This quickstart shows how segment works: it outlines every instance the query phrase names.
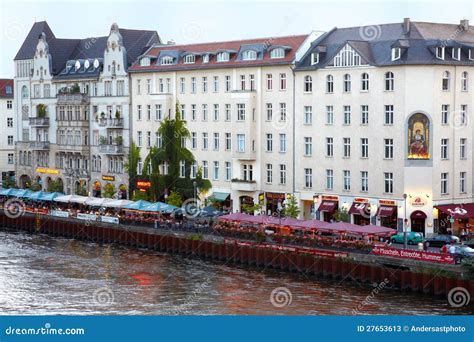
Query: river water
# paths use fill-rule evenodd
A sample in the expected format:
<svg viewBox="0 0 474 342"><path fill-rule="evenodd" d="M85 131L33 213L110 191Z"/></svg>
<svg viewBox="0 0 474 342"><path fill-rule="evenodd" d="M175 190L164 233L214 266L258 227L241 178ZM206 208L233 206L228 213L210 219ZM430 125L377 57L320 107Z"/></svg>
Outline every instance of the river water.
<svg viewBox="0 0 474 342"><path fill-rule="evenodd" d="M402 293L384 288L375 291L371 286L310 279L303 276L291 275L270 270L262 271L252 270L153 252L38 235L0 231L0 309L2 314L70 314L181 315L235 314L270 315L351 315L356 309L359 314L470 314L469 309L452 309L445 300L419 294Z"/></svg>

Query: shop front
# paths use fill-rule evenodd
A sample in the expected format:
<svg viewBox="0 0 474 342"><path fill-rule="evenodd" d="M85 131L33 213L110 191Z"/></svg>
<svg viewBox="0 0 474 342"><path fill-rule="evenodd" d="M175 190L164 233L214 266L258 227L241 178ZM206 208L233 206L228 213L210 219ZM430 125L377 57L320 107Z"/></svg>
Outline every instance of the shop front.
<svg viewBox="0 0 474 342"><path fill-rule="evenodd" d="M100 182L99 181L95 181L93 184L92 191L92 196L95 197L101 197L102 191L102 187Z"/></svg>
<svg viewBox="0 0 474 342"><path fill-rule="evenodd" d="M285 193L275 193L267 192L265 193L266 203L266 212L269 216L274 214L278 214L278 205L280 202L280 206L282 206L284 201L285 201Z"/></svg>
<svg viewBox="0 0 474 342"><path fill-rule="evenodd" d="M348 212L348 214L352 216L352 223L359 225L370 225L370 211L371 207L368 199L362 198L355 198Z"/></svg>
<svg viewBox="0 0 474 342"><path fill-rule="evenodd" d="M427 216L424 212L420 210L415 210L417 211L413 211L410 215L410 223L411 231L414 232L422 233L423 236L425 236L425 222L427 218Z"/></svg>
<svg viewBox="0 0 474 342"><path fill-rule="evenodd" d="M463 230L468 233L474 233L474 229L471 227L474 227L474 203L469 203L465 204L452 204L435 206L435 210L437 210L438 214L438 234L451 234L460 235Z"/></svg>
<svg viewBox="0 0 474 342"><path fill-rule="evenodd" d="M334 215L336 211L339 207L339 200L338 196L329 196L323 195L321 198L321 203L318 208L317 210L320 214L320 215L319 219L323 220L327 222L330 222L334 220Z"/></svg>
<svg viewBox="0 0 474 342"><path fill-rule="evenodd" d="M232 206L231 204L230 193L226 192L220 192L214 191L210 197L209 198L209 199L213 206L214 206L218 209L224 212L229 212Z"/></svg>
<svg viewBox="0 0 474 342"><path fill-rule="evenodd" d="M392 200L379 200L379 207L376 215L380 220L380 225L388 228L397 229L398 209L396 201Z"/></svg>

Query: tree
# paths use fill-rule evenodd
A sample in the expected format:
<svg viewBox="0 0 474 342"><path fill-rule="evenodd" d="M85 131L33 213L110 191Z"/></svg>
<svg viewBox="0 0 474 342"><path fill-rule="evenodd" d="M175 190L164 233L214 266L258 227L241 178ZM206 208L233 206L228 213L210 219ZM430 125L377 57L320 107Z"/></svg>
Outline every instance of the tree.
<svg viewBox="0 0 474 342"><path fill-rule="evenodd" d="M146 191L135 190L132 195L132 200L134 201L143 200L148 201L149 199L149 197Z"/></svg>
<svg viewBox="0 0 474 342"><path fill-rule="evenodd" d="M198 167L196 174L196 180L195 178L197 190L198 192L198 196L202 193L207 192L212 186L211 182L207 179L204 179L202 175L202 167Z"/></svg>
<svg viewBox="0 0 474 342"><path fill-rule="evenodd" d="M338 222L348 222L350 221L350 217L346 209L336 209L334 213L334 220Z"/></svg>
<svg viewBox="0 0 474 342"><path fill-rule="evenodd" d="M128 174L129 178L129 192L130 194L134 194L136 188L135 185L137 178L137 174L138 164L140 156L140 148L135 144L133 140L131 142L128 156L127 161L125 164L125 169Z"/></svg>
<svg viewBox="0 0 474 342"><path fill-rule="evenodd" d="M181 197L177 192L173 191L171 191L171 192L167 199L167 204L169 204L177 207L181 207L183 201Z"/></svg>
<svg viewBox="0 0 474 342"><path fill-rule="evenodd" d="M106 198L113 198L116 193L116 191L115 187L112 183L108 183L104 186L103 197Z"/></svg>
<svg viewBox="0 0 474 342"><path fill-rule="evenodd" d="M64 192L63 185L63 183L59 180L53 180L49 182L47 189L48 192Z"/></svg>
<svg viewBox="0 0 474 342"><path fill-rule="evenodd" d="M32 191L40 191L42 188L41 184L40 184L36 181L32 181L29 186L29 189Z"/></svg>
<svg viewBox="0 0 474 342"><path fill-rule="evenodd" d="M300 215L300 210L296 199L293 195L289 195L291 196L288 196L282 212L282 215L286 217L296 218Z"/></svg>
<svg viewBox="0 0 474 342"><path fill-rule="evenodd" d="M8 189L9 188L16 188L16 185L14 180L7 176L7 177L2 180L2 188Z"/></svg>
<svg viewBox="0 0 474 342"><path fill-rule="evenodd" d="M83 184L79 184L76 189L76 195L85 196L89 195L88 194L88 192L86 188Z"/></svg>
<svg viewBox="0 0 474 342"><path fill-rule="evenodd" d="M246 203L242 204L242 209L243 213L247 214L254 215L255 212L260 212L263 207L263 203L245 204Z"/></svg>

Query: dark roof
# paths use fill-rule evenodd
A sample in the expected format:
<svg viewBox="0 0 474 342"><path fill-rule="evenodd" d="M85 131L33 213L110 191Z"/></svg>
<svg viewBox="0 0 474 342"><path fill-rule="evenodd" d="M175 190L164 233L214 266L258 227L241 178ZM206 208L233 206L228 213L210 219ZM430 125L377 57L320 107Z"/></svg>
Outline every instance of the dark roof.
<svg viewBox="0 0 474 342"><path fill-rule="evenodd" d="M0 98L13 98L13 79L0 79Z"/></svg>
<svg viewBox="0 0 474 342"><path fill-rule="evenodd" d="M345 28L335 28L318 39L307 52L297 65L297 70L304 70L322 68L330 64L341 48L348 44L356 50L367 63L375 66L421 64L441 64L474 65L474 61L468 59L469 48L474 48L474 27L469 25L467 31L458 24L446 24L419 22L410 22L409 30L405 31L404 23L398 23ZM446 51L444 60L436 59L435 46L460 47L462 56L460 61L452 59L450 50ZM402 50L401 59L391 61L391 47L400 47ZM319 63L311 66L311 52L319 52Z"/></svg>
<svg viewBox="0 0 474 342"><path fill-rule="evenodd" d="M18 53L14 60L31 59L34 57L36 47L41 33L45 33L50 53L52 57L52 74L57 76L65 67L67 61L81 59L103 58L106 47L108 36L100 37L91 37L83 39L64 39L56 38L46 22L40 22L34 24ZM153 45L162 43L156 31L124 29L119 28L119 31L122 36L124 46L127 52L127 66L131 65L136 59Z"/></svg>
<svg viewBox="0 0 474 342"><path fill-rule="evenodd" d="M304 42L308 35L297 35L291 36L253 39L183 45L163 45L150 48L144 55L151 58L151 66L141 66L139 61L136 61L129 70L130 72L153 71L188 70L198 69L255 66L289 64L293 62L297 50ZM272 47L276 45L285 49L285 54L284 58L271 59L269 52ZM257 53L257 59L249 61L241 59L241 53L245 50L254 49ZM216 54L221 51L226 51L230 52L230 58L228 62L216 62ZM159 65L159 58L164 55L170 55L175 59L175 63L171 65ZM196 54L196 62L193 64L185 64L182 57L190 53ZM202 56L209 53L209 63L202 63Z"/></svg>

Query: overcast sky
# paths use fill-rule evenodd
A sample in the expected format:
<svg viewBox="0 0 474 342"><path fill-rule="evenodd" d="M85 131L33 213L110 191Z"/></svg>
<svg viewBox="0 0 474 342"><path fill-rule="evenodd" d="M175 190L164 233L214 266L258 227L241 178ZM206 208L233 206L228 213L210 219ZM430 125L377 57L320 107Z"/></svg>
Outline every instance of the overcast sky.
<svg viewBox="0 0 474 342"><path fill-rule="evenodd" d="M92 1L88 0L56 1L34 0L36 1L0 0L0 78L13 76L13 59L34 22L46 20L57 38L82 38L107 35L113 22L124 28L156 30L164 42L172 39L179 43L205 42L257 37L266 37L295 34L306 34L313 30L326 31L336 26L341 27L401 22L405 16L413 20L458 23L461 18L473 19L473 0L447 1L347 1L303 1L299 2L275 1L172 1Z"/></svg>

